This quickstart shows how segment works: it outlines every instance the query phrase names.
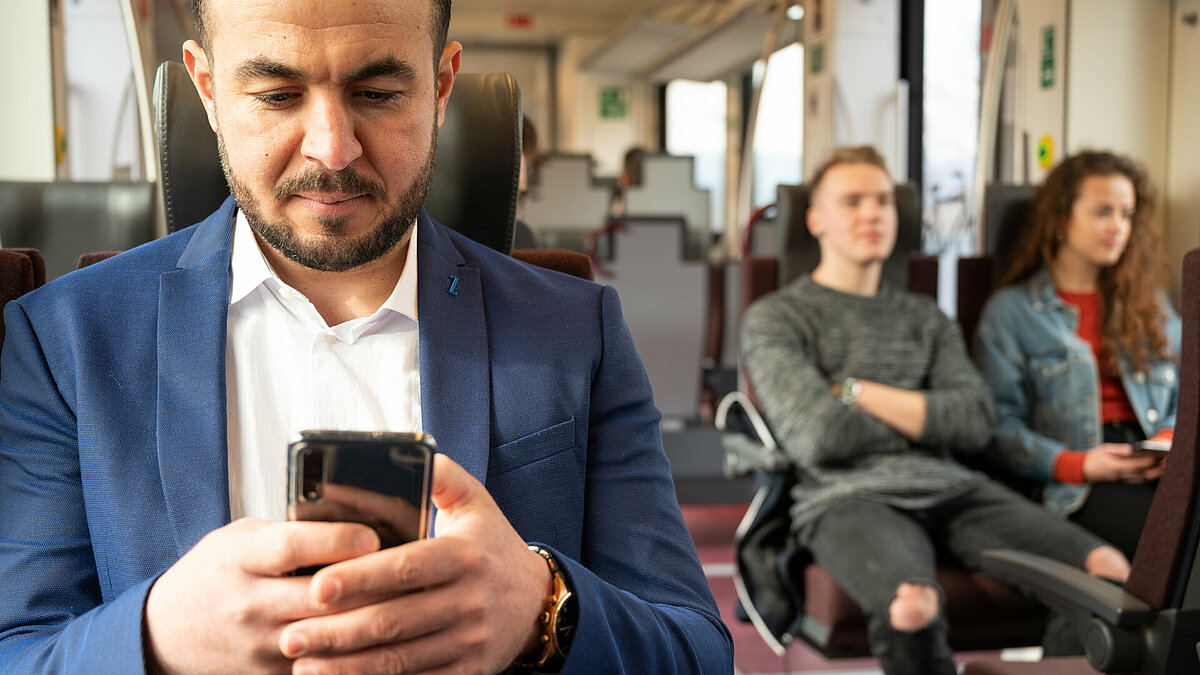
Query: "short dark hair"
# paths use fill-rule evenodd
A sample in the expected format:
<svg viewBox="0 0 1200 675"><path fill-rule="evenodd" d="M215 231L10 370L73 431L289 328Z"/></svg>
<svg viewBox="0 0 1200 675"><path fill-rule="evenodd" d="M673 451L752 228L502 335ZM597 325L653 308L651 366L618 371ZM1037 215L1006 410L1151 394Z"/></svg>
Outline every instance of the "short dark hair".
<svg viewBox="0 0 1200 675"><path fill-rule="evenodd" d="M830 155L813 173L808 183L808 189L810 204L818 188L828 172L838 166L846 164L867 164L877 167L890 177L890 173L885 160L873 146L866 145L862 146L846 146L835 148Z"/></svg>
<svg viewBox="0 0 1200 675"><path fill-rule="evenodd" d="M434 15L431 29L434 47L434 59L435 67L447 41L451 12L451 6L452 0L429 0L433 3ZM211 59L209 26L205 16L206 12L207 0L190 0L191 14L197 34L198 41Z"/></svg>

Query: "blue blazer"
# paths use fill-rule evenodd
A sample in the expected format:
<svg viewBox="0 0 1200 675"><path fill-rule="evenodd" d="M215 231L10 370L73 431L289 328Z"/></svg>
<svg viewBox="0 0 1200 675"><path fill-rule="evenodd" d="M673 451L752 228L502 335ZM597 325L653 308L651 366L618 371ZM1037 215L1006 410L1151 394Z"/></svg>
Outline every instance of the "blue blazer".
<svg viewBox="0 0 1200 675"><path fill-rule="evenodd" d="M0 365L0 672L143 672L142 611L151 583L206 533L229 522L226 431L225 346L234 204L232 198L202 223L61 278L9 304L4 311L7 334ZM612 289L516 262L420 215L418 303L423 426L443 451L484 483L518 533L557 552L581 601L577 631L564 672L731 672L732 641L719 616L677 504L648 382Z"/></svg>

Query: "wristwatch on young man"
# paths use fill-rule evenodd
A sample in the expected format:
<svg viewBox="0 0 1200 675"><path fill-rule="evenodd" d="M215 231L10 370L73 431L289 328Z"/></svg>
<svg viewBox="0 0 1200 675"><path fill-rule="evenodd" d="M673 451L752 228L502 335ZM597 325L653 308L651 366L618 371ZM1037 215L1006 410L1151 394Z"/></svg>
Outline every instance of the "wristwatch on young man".
<svg viewBox="0 0 1200 675"><path fill-rule="evenodd" d="M518 656L513 665L537 672L559 672L564 665L578 619L577 599L569 587L552 553L541 547L532 545L528 547L546 560L552 577L553 590L547 601L547 607L539 617L542 633L539 642L541 649L536 654Z"/></svg>
<svg viewBox="0 0 1200 675"><path fill-rule="evenodd" d="M840 402L844 405L851 407L856 406L861 390L861 384L853 377L847 377L841 382L840 393Z"/></svg>

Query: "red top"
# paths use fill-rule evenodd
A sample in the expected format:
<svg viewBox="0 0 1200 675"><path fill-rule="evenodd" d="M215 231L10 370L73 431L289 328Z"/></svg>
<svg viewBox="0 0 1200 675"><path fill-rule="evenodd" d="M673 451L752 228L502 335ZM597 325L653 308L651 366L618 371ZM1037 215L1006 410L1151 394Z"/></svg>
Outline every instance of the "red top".
<svg viewBox="0 0 1200 675"><path fill-rule="evenodd" d="M1059 291L1059 295L1063 300L1077 309L1079 314L1077 329L1077 335L1090 345L1097 364L1101 362L1101 350L1102 338L1099 311L1098 296L1096 292L1074 293ZM1129 401L1119 377L1100 374L1101 415L1102 424L1113 422L1137 422L1136 415Z"/></svg>
<svg viewBox="0 0 1200 675"><path fill-rule="evenodd" d="M1074 293L1058 291L1060 298L1077 309L1078 313L1077 335L1090 345L1097 364L1101 362L1102 333L1100 323L1098 296L1096 292ZM1106 376L1100 373L1101 424L1117 421L1136 422L1136 417L1119 377ZM1054 473L1057 481L1067 483L1084 483L1083 468L1086 450L1065 450L1055 459Z"/></svg>

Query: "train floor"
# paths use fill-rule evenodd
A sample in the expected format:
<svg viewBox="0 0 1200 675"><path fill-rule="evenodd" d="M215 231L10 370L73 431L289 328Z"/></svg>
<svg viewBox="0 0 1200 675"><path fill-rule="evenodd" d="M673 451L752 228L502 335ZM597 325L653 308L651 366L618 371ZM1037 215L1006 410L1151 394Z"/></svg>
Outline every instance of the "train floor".
<svg viewBox="0 0 1200 675"><path fill-rule="evenodd" d="M869 658L850 658L828 659L801 641L793 642L783 660L775 655L760 638L751 624L740 621L733 615L737 600L733 579L733 536L738 523L747 508L747 504L685 504L681 508L698 551L699 556L722 616L733 636L735 674L740 675L781 675L789 673L852 675L878 675L882 672L875 661ZM1001 653L993 652L966 652L958 654L956 659L960 664L968 661L996 657ZM1036 658L1037 654L1018 650L1006 650L1005 658Z"/></svg>

